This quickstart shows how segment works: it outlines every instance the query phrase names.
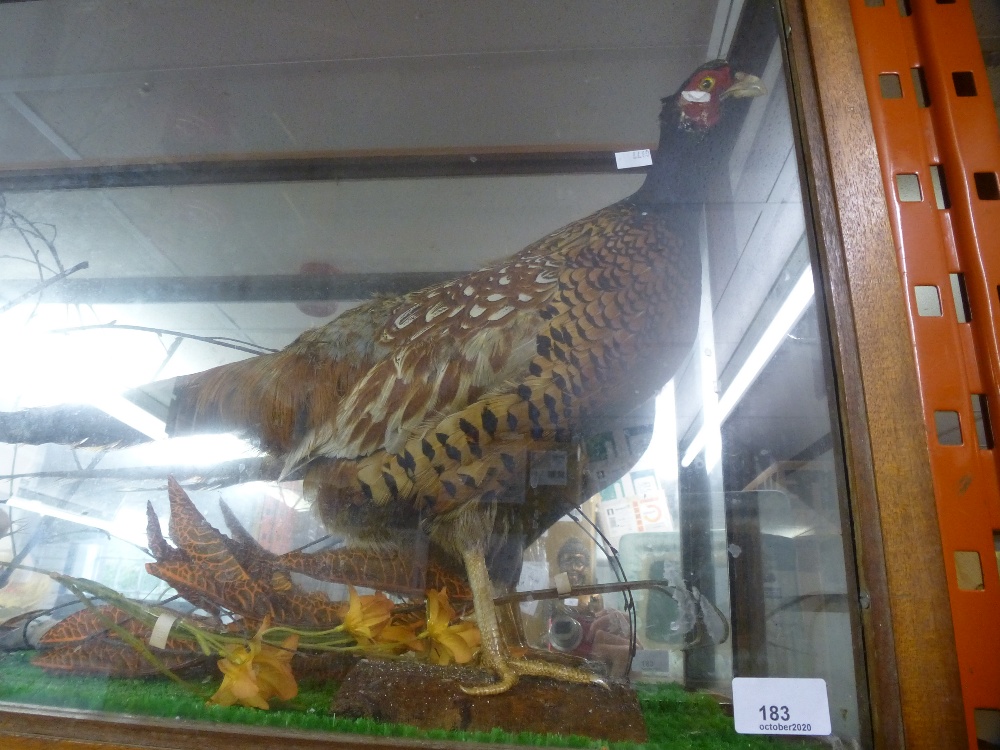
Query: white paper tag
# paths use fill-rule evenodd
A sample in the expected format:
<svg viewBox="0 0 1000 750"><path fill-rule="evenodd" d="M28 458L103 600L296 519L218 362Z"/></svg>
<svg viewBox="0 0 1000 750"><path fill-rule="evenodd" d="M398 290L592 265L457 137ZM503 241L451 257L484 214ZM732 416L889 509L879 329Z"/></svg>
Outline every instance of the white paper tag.
<svg viewBox="0 0 1000 750"><path fill-rule="evenodd" d="M532 451L530 455L531 467L529 481L532 488L546 485L557 486L565 486L568 482L568 455L566 451L554 450L550 451Z"/></svg>
<svg viewBox="0 0 1000 750"><path fill-rule="evenodd" d="M652 163L650 148L632 151L618 152L615 153L616 164L618 169L632 168L651 165Z"/></svg>
<svg viewBox="0 0 1000 750"><path fill-rule="evenodd" d="M830 712L825 680L817 678L733 678L733 706L736 732L744 734L787 735L829 735L831 731Z"/></svg>
<svg viewBox="0 0 1000 750"><path fill-rule="evenodd" d="M159 616L153 627L149 640L149 644L153 647L161 650L166 648L169 633L177 617L169 614L164 613Z"/></svg>
<svg viewBox="0 0 1000 750"><path fill-rule="evenodd" d="M561 572L554 576L553 581L558 594L563 595L568 594L572 589L567 572Z"/></svg>
<svg viewBox="0 0 1000 750"><path fill-rule="evenodd" d="M664 650L656 650L651 649L645 650L637 651L632 663L632 671L645 673L656 672L669 672L670 662L670 656L668 651Z"/></svg>

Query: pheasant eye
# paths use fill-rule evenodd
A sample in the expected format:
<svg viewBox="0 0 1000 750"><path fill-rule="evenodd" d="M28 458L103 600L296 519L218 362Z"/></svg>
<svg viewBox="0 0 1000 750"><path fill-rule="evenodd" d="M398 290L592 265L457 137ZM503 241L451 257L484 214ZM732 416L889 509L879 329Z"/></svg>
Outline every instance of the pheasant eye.
<svg viewBox="0 0 1000 750"><path fill-rule="evenodd" d="M715 83L715 79L709 76L704 78L703 78L699 85L700 89L704 91L710 91L714 87Z"/></svg>

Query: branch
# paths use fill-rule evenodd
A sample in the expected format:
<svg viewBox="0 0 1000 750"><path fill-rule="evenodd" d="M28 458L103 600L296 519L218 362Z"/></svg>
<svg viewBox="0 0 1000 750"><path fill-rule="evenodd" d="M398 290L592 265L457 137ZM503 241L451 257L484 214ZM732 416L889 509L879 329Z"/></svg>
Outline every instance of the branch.
<svg viewBox="0 0 1000 750"><path fill-rule="evenodd" d="M15 307L34 295L41 293L44 289L78 271L83 270L89 267L89 262L83 261L70 268L55 275L41 282L34 287L13 300L0 307L0 314L1 314Z"/></svg>
<svg viewBox="0 0 1000 750"><path fill-rule="evenodd" d="M131 330L154 333L158 335L168 335L200 341L211 344L225 347L257 355L276 352L277 350L261 346L249 344L224 337L206 337L165 329L116 323L98 324L53 330L52 333L69 333L79 331L99 329L114 329Z"/></svg>

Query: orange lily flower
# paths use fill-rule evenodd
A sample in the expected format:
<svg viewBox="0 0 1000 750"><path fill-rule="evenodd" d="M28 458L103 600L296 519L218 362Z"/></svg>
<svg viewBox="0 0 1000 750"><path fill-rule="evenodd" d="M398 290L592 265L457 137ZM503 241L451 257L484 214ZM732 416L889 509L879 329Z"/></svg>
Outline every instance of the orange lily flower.
<svg viewBox="0 0 1000 750"><path fill-rule="evenodd" d="M257 677L258 683L261 687L261 693L267 698L275 696L284 701L290 700L298 694L298 686L291 669L291 661L297 648L299 638L298 634L292 634L285 639L280 646L272 646L268 644L262 644L261 652L257 659Z"/></svg>
<svg viewBox="0 0 1000 750"><path fill-rule="evenodd" d="M341 628L352 636L360 646L370 645L374 643L379 633L390 620L394 606L391 600L383 592L378 592L372 595L359 596L353 586L349 586L349 603L346 611L343 616L343 623L337 628Z"/></svg>
<svg viewBox="0 0 1000 750"><path fill-rule="evenodd" d="M262 637L269 624L265 621L258 632L248 643L226 646L226 655L217 663L224 676L222 684L208 702L215 705L228 706L238 704L267 710L269 706L268 700L276 696L282 700L289 700L297 695L298 687L291 669L291 659L298 645L299 635L291 635L278 647L263 642Z"/></svg>
<svg viewBox="0 0 1000 750"><path fill-rule="evenodd" d="M444 666L451 663L463 664L472 660L475 648L480 645L480 632L474 623L460 620L452 624L456 619L456 611L451 607L445 588L440 591L432 590L427 591L428 613L425 630L417 637L428 640L430 647L430 662Z"/></svg>
<svg viewBox="0 0 1000 750"><path fill-rule="evenodd" d="M378 643L389 647L392 652L399 654L408 650L417 651L424 651L424 642L420 640L417 634L418 629L424 624L423 618L413 614L395 615L390 624L381 629L377 637Z"/></svg>

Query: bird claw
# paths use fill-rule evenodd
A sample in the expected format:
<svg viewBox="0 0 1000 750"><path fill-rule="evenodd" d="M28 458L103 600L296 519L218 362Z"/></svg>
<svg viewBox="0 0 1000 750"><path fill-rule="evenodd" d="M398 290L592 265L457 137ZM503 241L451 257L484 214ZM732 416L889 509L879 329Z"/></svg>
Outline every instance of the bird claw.
<svg viewBox="0 0 1000 750"><path fill-rule="evenodd" d="M472 696L488 696L497 695L507 691L517 683L518 679L518 675L512 671L500 672L500 680L496 682L484 685L472 686L459 685L459 688L465 693Z"/></svg>
<svg viewBox="0 0 1000 750"><path fill-rule="evenodd" d="M475 696L483 696L496 695L507 691L516 684L520 676L533 676L568 682L595 685L610 689L606 679L580 668L570 667L536 659L523 660L503 658L497 660L491 659L481 666L495 673L501 678L496 682L485 685L473 686L459 686L464 693Z"/></svg>

